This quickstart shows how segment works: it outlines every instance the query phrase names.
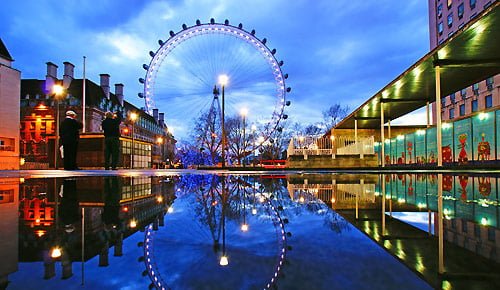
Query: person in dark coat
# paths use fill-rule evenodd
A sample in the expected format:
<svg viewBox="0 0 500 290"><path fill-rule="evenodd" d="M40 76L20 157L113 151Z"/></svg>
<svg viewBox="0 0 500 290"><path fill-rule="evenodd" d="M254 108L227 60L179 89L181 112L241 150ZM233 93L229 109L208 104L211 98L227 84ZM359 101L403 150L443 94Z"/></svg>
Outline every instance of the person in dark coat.
<svg viewBox="0 0 500 290"><path fill-rule="evenodd" d="M101 127L104 132L105 140L104 138L105 144L104 156L105 160L105 169L107 170L111 167L114 171L118 164L119 153L120 149L120 139L119 141L120 134L120 130L121 116L118 114L114 114L110 112L106 112L105 118L102 122Z"/></svg>
<svg viewBox="0 0 500 290"><path fill-rule="evenodd" d="M79 170L76 161L79 139L79 130L83 128L83 124L76 119L77 114L73 111L66 111L66 118L61 122L59 130L59 134L63 148L64 154L64 158L63 158L65 170Z"/></svg>

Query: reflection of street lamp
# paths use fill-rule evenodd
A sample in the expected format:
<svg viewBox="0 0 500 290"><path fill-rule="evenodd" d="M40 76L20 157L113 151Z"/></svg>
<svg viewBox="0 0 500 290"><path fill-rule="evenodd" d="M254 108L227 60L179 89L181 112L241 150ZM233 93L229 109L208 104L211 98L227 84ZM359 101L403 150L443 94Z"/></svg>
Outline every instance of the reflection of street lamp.
<svg viewBox="0 0 500 290"><path fill-rule="evenodd" d="M131 114L130 112L129 118L132 124L132 135L131 154L131 161L130 168L133 169L134 165L134 150L135 126L135 121L136 121L138 117L137 113L133 112Z"/></svg>
<svg viewBox="0 0 500 290"><path fill-rule="evenodd" d="M220 75L218 79L219 83L222 87L222 110L221 114L222 130L222 151L221 155L222 159L222 168L226 167L225 166L225 152L226 144L225 123L225 87L227 84L229 79L227 75L223 74L224 75Z"/></svg>
<svg viewBox="0 0 500 290"><path fill-rule="evenodd" d="M59 132L59 114L60 116L59 107L59 100L62 96L64 92L64 90L63 86L55 84L52 88L52 93L54 94L54 98L56 109L55 130L55 140L54 161L54 168L57 169L58 167L57 160L58 162L59 141L59 136L58 138Z"/></svg>
<svg viewBox="0 0 500 290"><path fill-rule="evenodd" d="M243 123L243 156L243 167L245 167L246 151L246 142L245 138L246 132L246 126L245 119L246 121L246 116L248 113L248 109L246 108L242 108L240 112L240 113L242 117Z"/></svg>
<svg viewBox="0 0 500 290"><path fill-rule="evenodd" d="M247 223L246 222L246 206L245 201L246 197L244 189L243 192L243 224L241 225L241 229L243 232L247 232L249 227Z"/></svg>
<svg viewBox="0 0 500 290"><path fill-rule="evenodd" d="M225 237L225 210L228 196L227 195L226 187L225 182L225 177L223 177L221 182L222 188L222 199L221 197L222 205L222 236L223 240L222 245L222 255L220 258L219 264L222 266L227 266L228 264L228 257L226 256Z"/></svg>

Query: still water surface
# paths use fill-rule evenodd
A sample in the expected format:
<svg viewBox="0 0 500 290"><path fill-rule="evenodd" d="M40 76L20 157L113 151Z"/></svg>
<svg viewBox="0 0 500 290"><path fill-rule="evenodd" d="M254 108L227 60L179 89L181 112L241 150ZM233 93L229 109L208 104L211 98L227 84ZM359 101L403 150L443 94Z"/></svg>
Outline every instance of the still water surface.
<svg viewBox="0 0 500 290"><path fill-rule="evenodd" d="M367 174L361 175L325 173L321 174L288 173L283 175L182 174L166 176L94 176L63 178L0 178L0 251L2 259L0 266L0 285L7 289L147 289L151 287L170 289L497 289L500 285L499 177L494 175Z"/></svg>

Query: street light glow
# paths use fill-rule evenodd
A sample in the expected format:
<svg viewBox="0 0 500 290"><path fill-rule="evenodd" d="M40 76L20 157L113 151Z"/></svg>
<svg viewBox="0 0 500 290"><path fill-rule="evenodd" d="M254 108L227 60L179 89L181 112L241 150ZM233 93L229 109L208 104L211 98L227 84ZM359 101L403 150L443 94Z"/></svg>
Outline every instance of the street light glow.
<svg viewBox="0 0 500 290"><path fill-rule="evenodd" d="M56 258L57 258L61 257L62 253L61 249L58 247L54 247L51 251L51 257L55 259Z"/></svg>
<svg viewBox="0 0 500 290"><path fill-rule="evenodd" d="M221 86L226 86L228 82L229 78L227 75L223 74L218 76L218 81Z"/></svg>
<svg viewBox="0 0 500 290"><path fill-rule="evenodd" d="M63 86L57 84L52 87L52 91L55 95L59 96L63 94L64 90Z"/></svg>
<svg viewBox="0 0 500 290"><path fill-rule="evenodd" d="M228 264L228 260L227 256L223 255L224 256L221 256L219 264L222 266L227 266Z"/></svg>
<svg viewBox="0 0 500 290"><path fill-rule="evenodd" d="M163 142L163 138L162 137L158 137L157 140L157 142L158 144L162 144Z"/></svg>
<svg viewBox="0 0 500 290"><path fill-rule="evenodd" d="M240 110L240 114L244 117L247 116L248 112L248 109L247 108L243 108Z"/></svg>
<svg viewBox="0 0 500 290"><path fill-rule="evenodd" d="M131 121L135 122L136 121L138 117L137 113L133 112L131 112L129 117Z"/></svg>

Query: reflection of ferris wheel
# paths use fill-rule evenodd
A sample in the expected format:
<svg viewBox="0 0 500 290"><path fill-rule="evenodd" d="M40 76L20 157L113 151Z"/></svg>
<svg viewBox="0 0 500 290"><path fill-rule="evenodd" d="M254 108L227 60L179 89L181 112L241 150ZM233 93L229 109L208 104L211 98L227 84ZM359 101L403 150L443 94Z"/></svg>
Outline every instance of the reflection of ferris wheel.
<svg viewBox="0 0 500 290"><path fill-rule="evenodd" d="M217 81L222 74L228 76L228 82L225 86L225 110L226 118L237 118L241 110L248 111L246 124L254 130L257 142L267 141L274 130L283 130L279 125L280 121L288 117L284 112L284 107L290 105L290 101L286 100L286 93L292 90L284 85L288 75L282 73L283 61L278 61L275 57L276 49L270 49L266 46L267 38L259 39L255 36L255 31L247 32L240 23L237 27L229 24L228 19L223 23L217 23L211 18L210 23L202 24L198 19L195 26L188 27L184 24L179 32L170 31L170 37L165 41L159 40L160 46L156 52L150 51L151 59L149 65L144 64L143 68L147 71L145 77L138 80L144 84L144 92L138 95L145 100L145 108L151 115L154 108L158 108L165 113L165 120L178 137L188 136L192 129L192 121L202 113L220 109L220 105L215 103L213 94L214 86L222 86Z"/></svg>

